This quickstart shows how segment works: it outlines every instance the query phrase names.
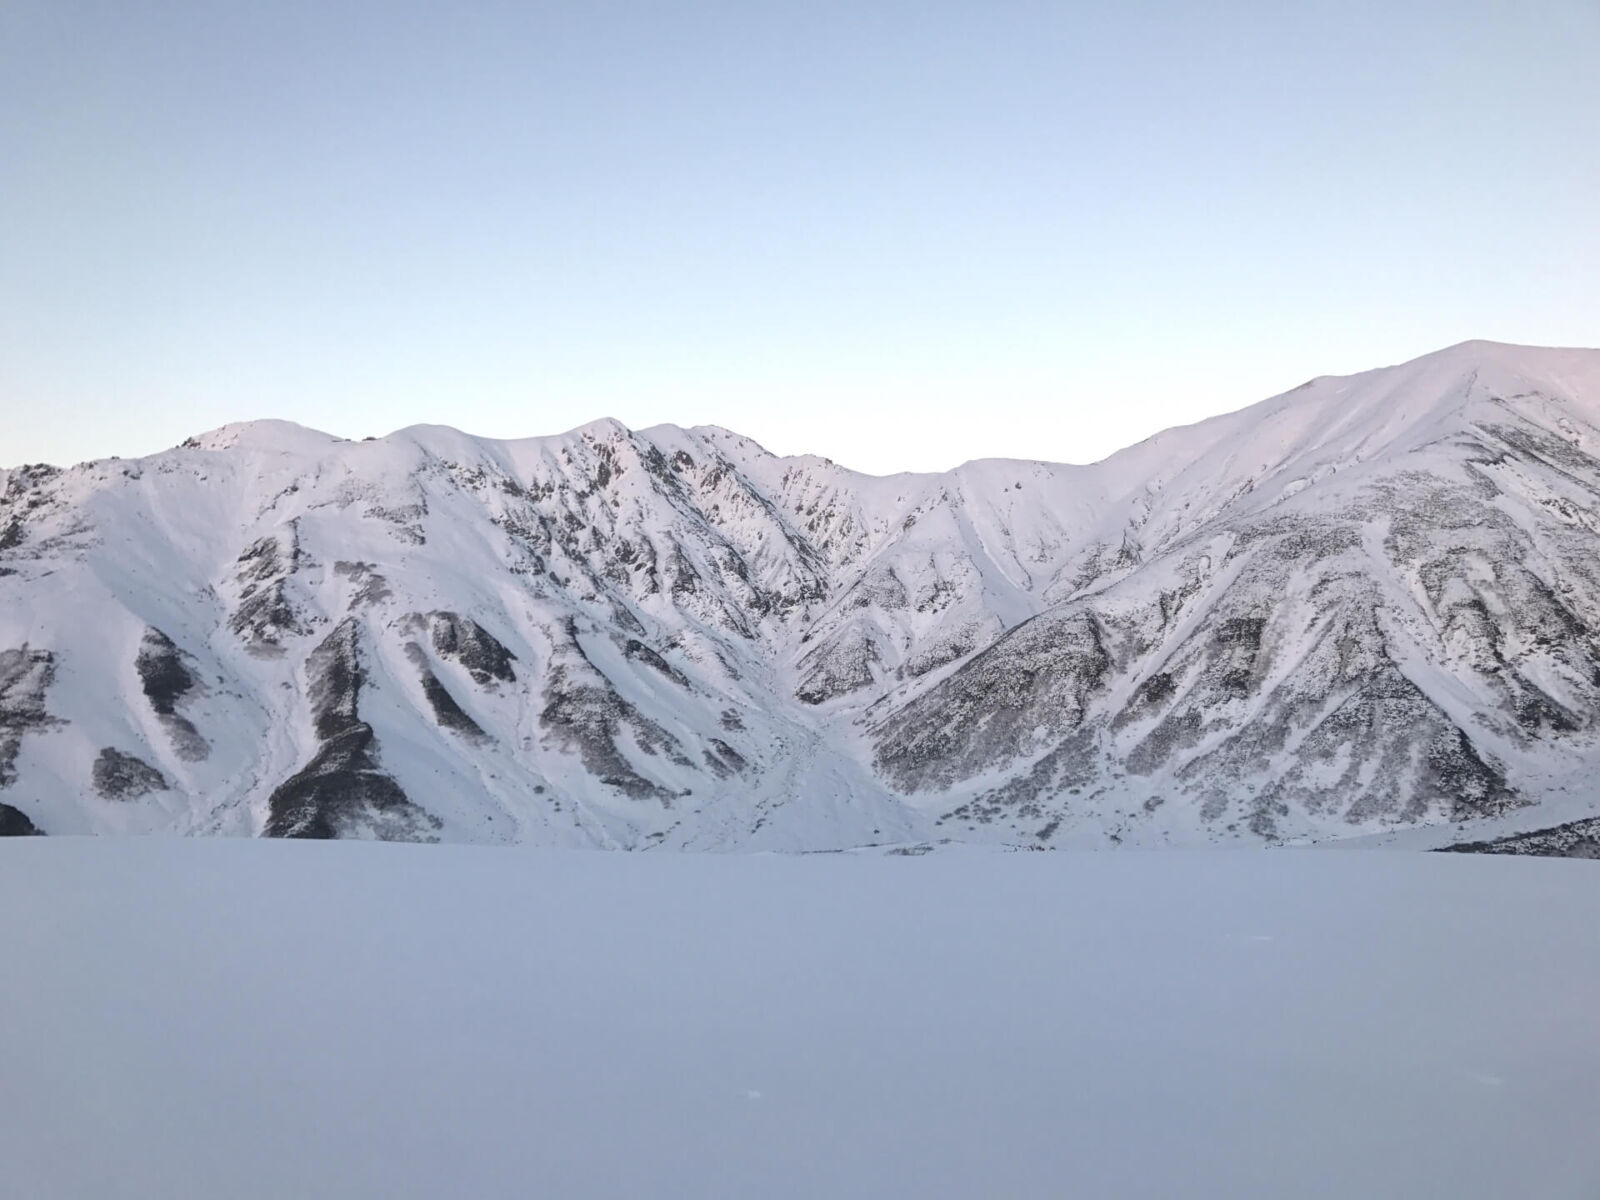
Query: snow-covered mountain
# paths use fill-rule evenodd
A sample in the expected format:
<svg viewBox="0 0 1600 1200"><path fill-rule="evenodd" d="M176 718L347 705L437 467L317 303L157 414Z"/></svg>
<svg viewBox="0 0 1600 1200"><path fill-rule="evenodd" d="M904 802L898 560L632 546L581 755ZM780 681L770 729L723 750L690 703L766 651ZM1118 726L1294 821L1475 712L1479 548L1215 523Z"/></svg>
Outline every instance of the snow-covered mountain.
<svg viewBox="0 0 1600 1200"><path fill-rule="evenodd" d="M1363 834L1477 841L1596 816L1600 802L1600 351L1536 349L1470 342L1394 368L1314 381L1251 408L1159 435L1090 467L988 459L945 473L866 477L818 457L778 458L730 431L595 423L556 437L496 442L429 425L358 443L273 421L228 426L146 459L0 470L0 824L50 833L164 831L649 847L816 849L944 838L1047 845L1329 839Z"/></svg>

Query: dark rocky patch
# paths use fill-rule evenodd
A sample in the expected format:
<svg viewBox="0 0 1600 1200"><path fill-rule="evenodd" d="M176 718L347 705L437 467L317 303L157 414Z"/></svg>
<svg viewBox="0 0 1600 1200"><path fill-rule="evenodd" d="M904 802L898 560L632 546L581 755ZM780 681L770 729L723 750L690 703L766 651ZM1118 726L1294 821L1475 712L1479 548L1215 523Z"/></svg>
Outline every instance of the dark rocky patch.
<svg viewBox="0 0 1600 1200"><path fill-rule="evenodd" d="M976 627L968 625L909 656L901 668L901 677L919 678L924 675L970 654L976 647L978 632Z"/></svg>
<svg viewBox="0 0 1600 1200"><path fill-rule="evenodd" d="M1248 826L1261 837L1276 837L1276 822L1292 809L1339 814L1350 824L1377 821L1396 824L1501 814L1523 804L1498 767L1484 758L1466 735L1390 662L1376 662L1329 697L1315 692L1281 691L1270 696L1261 712L1211 750L1179 767L1179 780L1242 779L1265 774L1270 780L1256 795L1222 786L1207 788L1201 816L1216 821L1237 804L1243 807ZM1300 736L1292 755L1282 757L1296 732Z"/></svg>
<svg viewBox="0 0 1600 1200"><path fill-rule="evenodd" d="M613 622L622 633L643 636L646 632L645 627L627 605L613 597L608 597L611 616Z"/></svg>
<svg viewBox="0 0 1600 1200"><path fill-rule="evenodd" d="M673 539L667 567L668 588L671 595L678 597L699 593L704 584L702 577L685 554L682 547L677 541Z"/></svg>
<svg viewBox="0 0 1600 1200"><path fill-rule="evenodd" d="M427 514L426 502L389 508L376 505L370 506L364 510L364 517L386 523L392 535L398 540L415 545L426 544L426 535L421 522Z"/></svg>
<svg viewBox="0 0 1600 1200"><path fill-rule="evenodd" d="M359 693L367 678L360 652L359 627L354 619L347 617L338 624L307 658L306 669L308 693L316 733L321 741L333 738L359 722L358 709Z"/></svg>
<svg viewBox="0 0 1600 1200"><path fill-rule="evenodd" d="M1298 567L1306 567L1360 548L1362 536L1360 526L1354 522L1334 516L1314 516L1303 514L1275 514L1251 520L1236 528L1234 541L1225 558L1231 560L1249 551L1258 550L1277 563Z"/></svg>
<svg viewBox="0 0 1600 1200"><path fill-rule="evenodd" d="M145 695L170 737L177 753L187 761L199 761L208 756L210 747L191 721L177 711L177 706L197 688L197 679L186 663L184 655L166 635L153 627L147 627L134 663Z"/></svg>
<svg viewBox="0 0 1600 1200"><path fill-rule="evenodd" d="M859 609L898 610L909 606L909 596L905 585L894 571L887 567L875 567L862 576L845 594L842 603L848 608Z"/></svg>
<svg viewBox="0 0 1600 1200"><path fill-rule="evenodd" d="M603 783L634 799L654 799L669 808L675 792L638 774L622 752L616 740L625 724L639 736L641 746L648 754L669 746L676 751L677 740L645 717L607 685L573 682L558 668L553 671L544 693L547 703L538 720L552 742L564 751L578 753L586 768Z"/></svg>
<svg viewBox="0 0 1600 1200"><path fill-rule="evenodd" d="M18 808L0 802L0 837L35 836L42 835L42 831L36 827L28 816Z"/></svg>
<svg viewBox="0 0 1600 1200"><path fill-rule="evenodd" d="M1537 573L1527 534L1498 509L1467 498L1463 489L1429 486L1415 506L1394 515L1386 547L1399 565L1414 571L1447 648L1501 698L1501 708L1528 739L1577 732L1592 725L1600 703L1596 667L1600 662L1600 633L1592 601L1594 580L1580 566L1594 561L1592 537L1573 542L1578 577L1561 590ZM1545 689L1553 679L1564 683L1570 702L1564 703Z"/></svg>
<svg viewBox="0 0 1600 1200"><path fill-rule="evenodd" d="M108 800L129 800L139 798L152 792L168 790L169 786L161 772L134 755L108 747L101 749L92 767L92 783L97 794Z"/></svg>
<svg viewBox="0 0 1600 1200"><path fill-rule="evenodd" d="M1198 562L1185 563L1185 569L1191 573L1177 588L1161 591L1158 598L1158 608L1160 616L1160 627L1164 632L1172 626L1188 603L1201 589L1204 582Z"/></svg>
<svg viewBox="0 0 1600 1200"><path fill-rule="evenodd" d="M1177 693L1178 681L1171 670L1161 670L1153 673L1136 686L1127 704L1112 720L1111 728L1116 731L1160 711L1170 703ZM1144 751L1143 755L1152 765L1144 767L1130 764L1130 770L1144 774L1170 753L1170 746L1165 743L1172 741L1172 732L1165 734L1163 743ZM1135 748L1135 756L1140 755L1140 748Z"/></svg>
<svg viewBox="0 0 1600 1200"><path fill-rule="evenodd" d="M240 604L228 620L229 630L246 642L249 650L259 657L277 657L283 653L282 642L285 636L299 636L309 632L287 591L287 579L298 567L301 559L297 531L291 522L287 545L276 536L264 536L242 551L236 562L235 580L239 587Z"/></svg>
<svg viewBox="0 0 1600 1200"><path fill-rule="evenodd" d="M565 751L577 753L591 774L632 799L654 799L669 808L677 793L641 775L629 762L617 741L625 726L640 749L651 756L660 752L676 763L691 765L676 738L644 715L618 693L607 677L592 664L580 645L573 622L565 626L564 660L551 664L543 694L546 704L538 719L550 743Z"/></svg>
<svg viewBox="0 0 1600 1200"><path fill-rule="evenodd" d="M737 774L742 774L748 769L749 763L738 751L720 739L710 739L709 748L703 751L703 757L707 765L718 778L725 779Z"/></svg>
<svg viewBox="0 0 1600 1200"><path fill-rule="evenodd" d="M433 648L442 657L459 662L479 685L488 684L491 679L513 683L516 677L512 664L517 658L503 644L476 622L450 611L438 611L428 614Z"/></svg>
<svg viewBox="0 0 1600 1200"><path fill-rule="evenodd" d="M1091 696L1104 689L1112 664L1095 617L1084 609L1054 611L1020 624L965 663L962 667L880 723L875 730L877 770L906 791L944 790L991 767L1034 755L1065 738L1084 722Z"/></svg>
<svg viewBox="0 0 1600 1200"><path fill-rule="evenodd" d="M294 570L299 560L298 539L291 526L289 543L287 547L274 535L265 536L244 549L237 557L235 577L242 589L241 595L249 595L257 587L271 579Z"/></svg>
<svg viewBox="0 0 1600 1200"><path fill-rule="evenodd" d="M1174 680L1169 672L1156 672L1142 683L1135 694L1141 702L1151 705L1159 705L1171 697L1175 690Z"/></svg>
<svg viewBox="0 0 1600 1200"><path fill-rule="evenodd" d="M55 658L51 651L31 650L26 644L16 649L0 650L0 787L7 787L16 780L15 763L24 735L64 724L60 719L49 715L44 707L45 696L55 677Z"/></svg>
<svg viewBox="0 0 1600 1200"><path fill-rule="evenodd" d="M937 824L953 821L987 825L1002 817L1014 823L1046 819L1050 814L1047 803L1069 789L1081 788L1094 780L1100 768L1093 729L1079 728L1039 759L1029 770L1014 777L1001 786L987 790L938 819ZM1061 821L1058 816L1049 820L1037 836L1043 841L1054 835Z"/></svg>
<svg viewBox="0 0 1600 1200"><path fill-rule="evenodd" d="M424 650L415 641L405 645L405 652L409 660L418 667L421 685L439 726L456 732L474 741L484 741L489 737L473 718L465 712L432 670Z"/></svg>
<svg viewBox="0 0 1600 1200"><path fill-rule="evenodd" d="M1253 689L1257 664L1262 644L1262 634L1266 624L1265 618L1258 616L1228 618L1221 623L1216 635L1216 657L1218 661L1218 676L1221 687L1231 694L1240 696L1249 694Z"/></svg>
<svg viewBox="0 0 1600 1200"><path fill-rule="evenodd" d="M1157 724L1127 755L1125 762L1129 773L1144 775L1152 773L1171 760L1178 752L1198 744L1204 733L1205 723L1200 709L1191 705L1165 714Z"/></svg>
<svg viewBox="0 0 1600 1200"><path fill-rule="evenodd" d="M1262 633L1266 623L1265 618L1257 616L1228 618L1222 622L1217 635L1218 643L1229 646L1244 646L1253 650L1260 649Z"/></svg>
<svg viewBox="0 0 1600 1200"><path fill-rule="evenodd" d="M1419 791L1423 801L1433 800L1447 807L1452 819L1462 820L1501 814L1527 803L1511 789L1502 770L1482 755L1463 729L1452 727L1435 731L1427 744ZM1412 686L1416 698L1432 707L1419 690Z"/></svg>
<svg viewBox="0 0 1600 1200"><path fill-rule="evenodd" d="M877 646L867 634L856 630L848 630L838 637L811 650L799 662L805 672L795 692L796 698L807 705L817 705L872 686L876 679L873 668L880 662Z"/></svg>
<svg viewBox="0 0 1600 1200"><path fill-rule="evenodd" d="M0 554L19 548L29 539L26 517L50 505L51 501L43 486L62 473L60 469L44 464L23 465L10 472L6 478L4 490L0 494Z"/></svg>
<svg viewBox="0 0 1600 1200"><path fill-rule="evenodd" d="M657 652L636 638L629 638L624 641L623 649L626 657L643 663L685 689L689 688L689 683L686 677L669 663Z"/></svg>
<svg viewBox="0 0 1600 1200"><path fill-rule="evenodd" d="M349 600L349 610L375 605L391 598L393 594L389 587L386 577L377 571L375 564L363 562L338 560L332 565L335 575L351 580L356 587Z"/></svg>
<svg viewBox="0 0 1600 1200"><path fill-rule="evenodd" d="M243 600L228 622L229 630L247 643L251 652L261 657L277 657L283 653L282 641L285 636L297 636L310 632L287 594L285 579L278 579L262 587Z"/></svg>
<svg viewBox="0 0 1600 1200"><path fill-rule="evenodd" d="M1489 840L1457 843L1440 849L1451 852L1600 859L1600 818L1587 818L1541 830L1509 835Z"/></svg>
<svg viewBox="0 0 1600 1200"><path fill-rule="evenodd" d="M160 630L150 627L145 630L135 663L145 695L158 715L169 716L174 714L177 703L193 689L196 681L192 673L188 670L176 645Z"/></svg>
<svg viewBox="0 0 1600 1200"><path fill-rule="evenodd" d="M1110 723L1113 733L1144 724L1145 730L1124 754L1123 765L1135 775L1167 774L1180 793L1199 804L1201 818L1275 840L1282 821L1293 814L1362 823L1401 824L1504 813L1524 803L1495 761L1403 674L1391 653L1375 598L1383 590L1359 570L1316 567L1309 606L1263 609L1262 602L1302 588L1306 567L1358 542L1320 522L1274 520L1257 528L1272 533L1245 562L1214 608L1176 644L1163 643L1159 632L1171 626L1164 613L1152 639L1139 627L1119 642L1133 658L1158 663ZM1055 786L1040 759L1033 767L948 816L981 823L1016 814L1031 818L1039 796ZM1528 723L1562 729L1566 715L1525 689ZM1545 613L1548 629L1568 633L1560 614L1528 584L1526 613ZM1280 645L1293 645L1301 656L1287 673L1271 660ZM1424 557L1438 548L1412 529L1403 535ZM1098 776L1115 769L1101 751L1094 756ZM1484 525L1469 517L1462 527L1482 541ZM1305 630L1288 627L1292 613L1309 621ZM1004 717L990 715L989 725L1004 729Z"/></svg>
<svg viewBox="0 0 1600 1200"><path fill-rule="evenodd" d="M1589 455L1576 445L1549 432L1526 424L1498 424L1486 423L1478 427L1523 457L1543 464L1592 490L1600 483L1600 461Z"/></svg>
<svg viewBox="0 0 1600 1200"><path fill-rule="evenodd" d="M269 816L262 836L313 839L370 836L389 841L432 841L442 822L409 800L397 782L378 768L373 756L375 741L372 728L364 722L354 721L326 740L308 764L278 787L269 798Z"/></svg>
<svg viewBox="0 0 1600 1200"><path fill-rule="evenodd" d="M408 799L400 785L377 766L375 731L359 717L359 695L367 677L362 658L359 625L349 616L339 623L308 657L306 671L314 727L322 745L307 764L277 788L270 797L263 836L305 838L368 836L381 840L432 841L442 822Z"/></svg>

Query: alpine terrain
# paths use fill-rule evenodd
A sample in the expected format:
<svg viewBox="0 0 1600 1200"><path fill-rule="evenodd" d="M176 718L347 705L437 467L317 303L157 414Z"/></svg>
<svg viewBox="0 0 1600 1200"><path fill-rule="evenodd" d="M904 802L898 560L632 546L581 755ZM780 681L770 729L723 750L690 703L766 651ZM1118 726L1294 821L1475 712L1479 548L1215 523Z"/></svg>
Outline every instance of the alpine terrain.
<svg viewBox="0 0 1600 1200"><path fill-rule="evenodd" d="M352 442L272 420L225 427L148 458L0 470L0 832L150 832L718 849L818 850L951 839L1043 846L1298 842L1375 835L1419 845L1516 849L1532 834L1570 854L1600 848L1600 352L1469 343L1395 367L1310 383L1244 410L1162 434L1088 467L989 459L941 473L867 477L817 457L779 458L731 431L595 423L559 436L498 442L431 425Z"/></svg>

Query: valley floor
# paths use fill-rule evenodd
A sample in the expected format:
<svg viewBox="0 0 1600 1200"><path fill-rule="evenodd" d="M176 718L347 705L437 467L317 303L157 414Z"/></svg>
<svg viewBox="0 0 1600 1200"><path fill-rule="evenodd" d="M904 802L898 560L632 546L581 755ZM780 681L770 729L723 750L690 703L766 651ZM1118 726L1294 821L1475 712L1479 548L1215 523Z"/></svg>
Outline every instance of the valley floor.
<svg viewBox="0 0 1600 1200"><path fill-rule="evenodd" d="M690 856L225 840L39 838L0 843L0 1151L9 1195L37 1197L901 1197L1587 1197L1600 1193L1600 868L1589 862L1391 852L1008 853L957 847L924 855Z"/></svg>

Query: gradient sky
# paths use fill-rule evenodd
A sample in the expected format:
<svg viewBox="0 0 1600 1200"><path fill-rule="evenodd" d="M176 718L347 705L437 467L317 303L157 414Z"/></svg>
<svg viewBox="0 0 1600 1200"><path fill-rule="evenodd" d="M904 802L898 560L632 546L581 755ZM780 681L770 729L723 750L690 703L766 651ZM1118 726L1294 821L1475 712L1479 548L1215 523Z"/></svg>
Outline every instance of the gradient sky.
<svg viewBox="0 0 1600 1200"><path fill-rule="evenodd" d="M766 3L487 3L0 0L0 464L147 453L227 421L275 415L354 437L434 421L497 437L553 433L606 414L632 425L721 423L784 453L817 452L863 470L938 469L984 454L1089 461L1162 428L1244 405L1312 377L1392 363L1466 339L1600 346L1600 1L1161 3Z"/></svg>

